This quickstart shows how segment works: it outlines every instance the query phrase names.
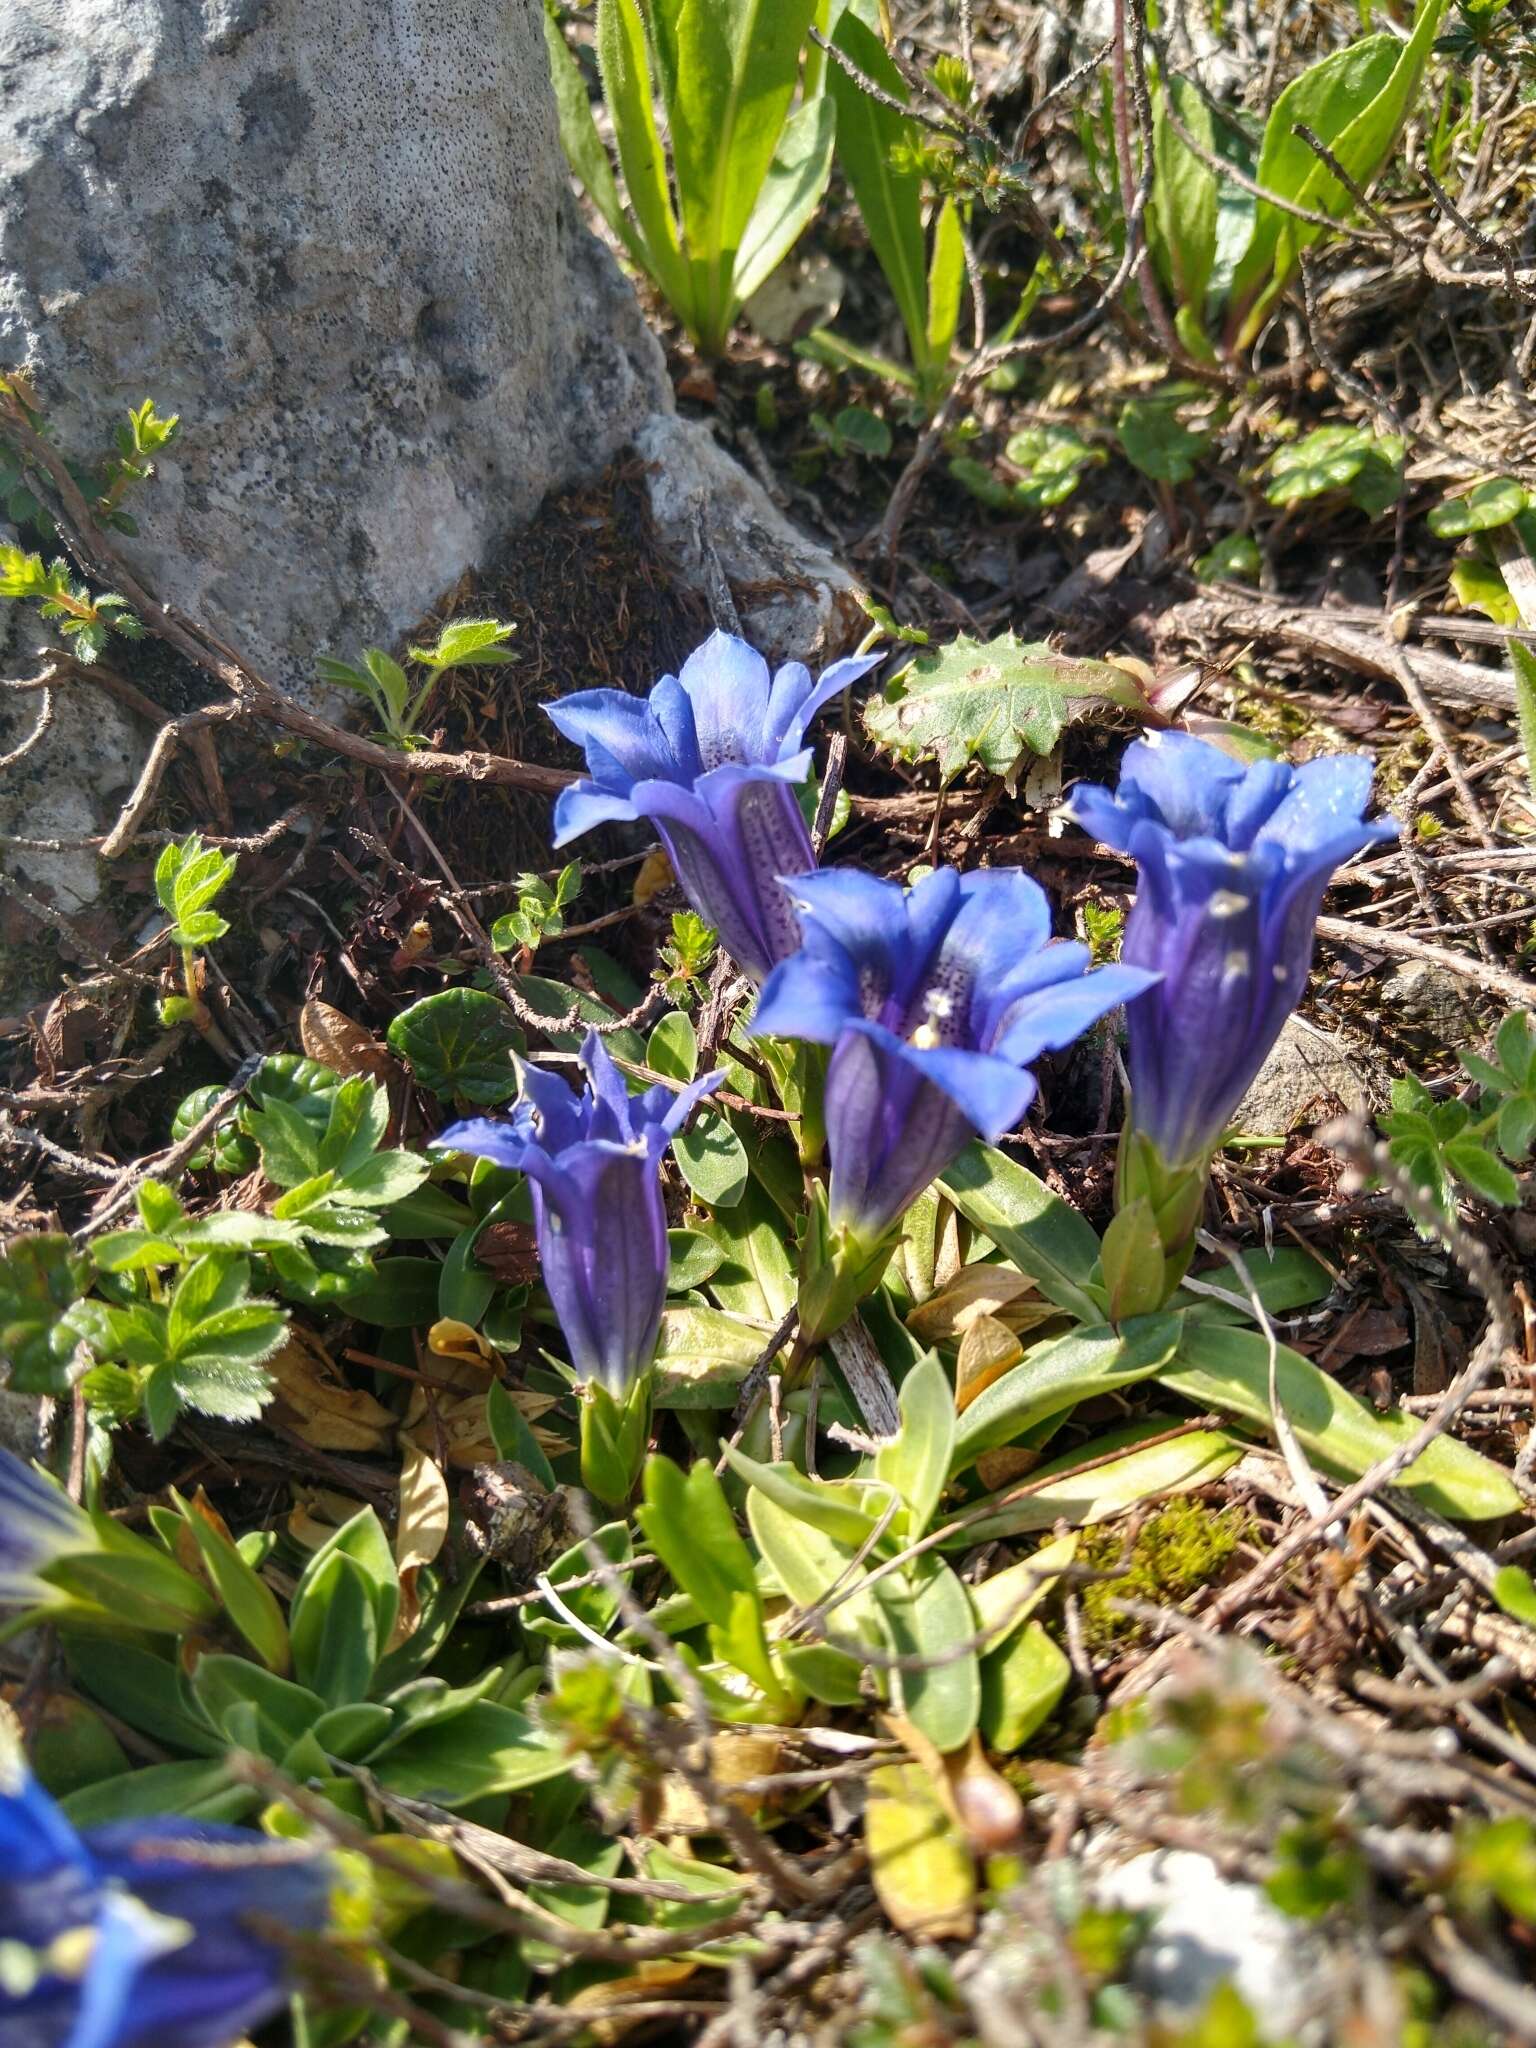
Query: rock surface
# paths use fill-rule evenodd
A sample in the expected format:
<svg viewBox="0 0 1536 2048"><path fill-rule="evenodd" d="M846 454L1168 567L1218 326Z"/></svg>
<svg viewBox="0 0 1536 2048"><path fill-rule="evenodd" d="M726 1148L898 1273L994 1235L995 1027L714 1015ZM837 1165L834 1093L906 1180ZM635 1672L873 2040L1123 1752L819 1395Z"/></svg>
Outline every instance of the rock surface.
<svg viewBox="0 0 1536 2048"><path fill-rule="evenodd" d="M1300 1923L1281 1912L1257 1886L1225 1878L1211 1859L1194 1851L1160 1850L1139 1855L1101 1875L1096 1887L1100 1905L1150 1915L1151 1926L1133 1961L1133 1981L1155 2006L1157 2019L1164 2025L1186 2025L1198 2016L1218 1986L1230 1983L1246 2003L1264 2041L1293 2039L1307 2017L1318 1987L1317 1958Z"/></svg>
<svg viewBox="0 0 1536 2048"><path fill-rule="evenodd" d="M676 419L663 356L614 260L580 221L559 140L537 0L0 0L0 367L29 369L58 446L80 459L103 447L115 421L147 395L183 429L131 506L141 532L123 550L154 594L215 630L285 690L316 702L314 656L393 645L558 487L590 477L631 441L644 454L661 541L712 603L725 576L743 627L774 659L838 652L862 625L845 571L797 532L704 428ZM106 830L135 779L152 733L85 684L59 692L51 729L0 788L0 832L68 839ZM18 849L8 859L29 885L73 910L98 893L97 863L90 851ZM27 736L34 701L0 704L0 754ZM7 625L0 606L0 649L16 666L22 607Z"/></svg>
<svg viewBox="0 0 1536 2048"><path fill-rule="evenodd" d="M714 602L722 573L739 616L741 631L773 661L796 658L812 661L841 652L867 623L854 597L855 581L827 551L805 537L773 504L763 487L722 448L703 424L657 414L635 436L635 449L647 465L650 502L660 536L685 578Z"/></svg>
<svg viewBox="0 0 1536 2048"><path fill-rule="evenodd" d="M12 0L0 13L0 365L33 368L58 445L77 453L100 447L120 412L149 395L184 428L134 507L142 532L125 549L157 594L213 626L289 690L312 677L315 652L391 643L552 486L598 468L669 395L661 352L611 258L583 227L568 189L536 0L201 0Z"/></svg>
<svg viewBox="0 0 1536 2048"><path fill-rule="evenodd" d="M1325 1120L1337 1104L1358 1115L1369 1109L1369 1094L1363 1072L1341 1041L1296 1015L1290 1016L1265 1064L1230 1120L1233 1128L1254 1136L1284 1136L1305 1120Z"/></svg>

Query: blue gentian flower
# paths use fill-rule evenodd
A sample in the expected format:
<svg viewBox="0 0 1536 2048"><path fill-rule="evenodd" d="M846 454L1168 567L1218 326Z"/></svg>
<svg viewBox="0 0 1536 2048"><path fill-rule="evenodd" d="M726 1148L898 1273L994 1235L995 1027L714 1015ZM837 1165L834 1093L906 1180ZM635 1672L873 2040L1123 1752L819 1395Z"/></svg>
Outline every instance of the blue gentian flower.
<svg viewBox="0 0 1536 2048"><path fill-rule="evenodd" d="M1036 1092L1027 1065L1047 1050L1064 1047L1112 1007L1142 991L1152 977L1130 966L1090 970L1090 951L1083 945L1051 942L1048 901L1035 881L1016 869L963 874L945 867L908 890L860 871L842 870L803 876L789 884L805 935L802 950L776 968L759 999L753 1030L832 1046L825 1091L830 1223L866 1246L876 1244L976 1133L993 1142L1018 1122Z"/></svg>
<svg viewBox="0 0 1536 2048"><path fill-rule="evenodd" d="M667 1223L659 1176L661 1157L699 1100L718 1085L722 1075L714 1072L677 1091L658 1085L631 1097L600 1036L589 1032L581 1056L588 1083L580 1097L559 1077L526 1066L521 1071L522 1094L508 1120L473 1118L443 1131L436 1145L485 1157L528 1175L543 1277L579 1377L621 1395L651 1365L665 1296L668 1265Z"/></svg>
<svg viewBox="0 0 1536 2048"><path fill-rule="evenodd" d="M882 658L876 653L837 661L816 680L802 663L785 663L772 678L762 656L741 639L717 631L685 660L679 676L664 675L644 700L615 690L582 691L545 708L559 731L585 750L589 778L561 792L555 807L555 844L560 847L604 821L645 819L655 827L693 909L719 932L721 943L742 969L759 982L799 944L793 913L775 878L813 870L814 851L793 785L805 781L812 758L803 736L815 713Z"/></svg>
<svg viewBox="0 0 1536 2048"><path fill-rule="evenodd" d="M1334 869L1367 846L1397 835L1395 822L1364 819L1373 769L1365 756L1328 756L1296 768L1268 758L1245 765L1193 736L1167 731L1128 747L1117 790L1082 785L1071 794L1070 815L1099 840L1136 859L1139 887L1126 927L1121 957L1157 977L1128 1010L1132 1130L1154 1146L1163 1166L1174 1171L1206 1161L1305 989L1321 902Z"/></svg>
<svg viewBox="0 0 1536 2048"><path fill-rule="evenodd" d="M55 1597L52 1589L38 1574L65 1555L98 1549L98 1540L86 1515L57 1486L13 1453L0 1448L0 1607L30 1606Z"/></svg>
<svg viewBox="0 0 1536 2048"><path fill-rule="evenodd" d="M280 2009L286 1996L287 1962L271 1928L313 1935L326 1925L331 1875L327 1860L306 1843L273 1840L249 1830L166 1818L114 1824L78 1833L28 1772L19 1750L0 1733L0 2038L7 2048L227 2048Z"/></svg>

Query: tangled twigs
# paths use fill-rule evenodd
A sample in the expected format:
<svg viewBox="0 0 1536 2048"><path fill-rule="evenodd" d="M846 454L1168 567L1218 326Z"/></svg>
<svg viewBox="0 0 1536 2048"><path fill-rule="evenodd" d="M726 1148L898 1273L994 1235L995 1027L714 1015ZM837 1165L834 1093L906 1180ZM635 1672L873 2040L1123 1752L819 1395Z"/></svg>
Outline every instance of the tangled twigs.
<svg viewBox="0 0 1536 2048"><path fill-rule="evenodd" d="M1339 1119L1319 1132L1319 1140L1337 1150L1362 1178L1379 1178L1404 1210L1440 1241L1488 1307L1488 1326L1463 1369L1415 1431L1318 1513L1295 1526L1252 1570L1217 1598L1205 1618L1213 1628L1232 1620L1291 1561L1386 1488L1456 1422L1466 1404L1512 1347L1516 1325L1512 1301L1487 1246L1453 1215L1444 1215L1425 1191L1396 1162L1385 1144L1373 1139L1358 1119Z"/></svg>
<svg viewBox="0 0 1536 2048"><path fill-rule="evenodd" d="M90 509L59 454L31 428L14 398L0 387L0 440L9 442L24 465L29 481L55 520L69 550L86 575L122 593L147 629L224 686L239 709L219 714L267 721L369 767L418 778L443 776L554 795L573 779L569 772L471 750L453 753L429 749L407 754L348 731L298 704L205 626L183 617L156 601L94 519Z"/></svg>

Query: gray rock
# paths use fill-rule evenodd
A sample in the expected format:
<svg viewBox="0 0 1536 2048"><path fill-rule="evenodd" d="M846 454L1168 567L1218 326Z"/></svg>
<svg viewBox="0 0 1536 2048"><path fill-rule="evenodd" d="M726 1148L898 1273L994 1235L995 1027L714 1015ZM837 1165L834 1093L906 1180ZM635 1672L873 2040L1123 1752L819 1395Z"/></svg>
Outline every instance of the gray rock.
<svg viewBox="0 0 1536 2048"><path fill-rule="evenodd" d="M686 578L733 582L743 623L773 655L813 655L858 619L845 573L792 527L702 429L675 420L663 356L612 256L582 225L561 151L537 0L7 0L0 0L0 366L30 370L58 446L81 457L102 446L118 417L148 395L183 428L132 505L141 532L123 548L151 591L229 640L281 687L315 702L314 657L394 644L557 487L591 475L635 437L651 462L657 520ZM0 830L44 838L104 830L136 776L149 735L73 684L48 737L0 797ZM15 862L32 885L76 906L96 892L90 856L19 853ZM25 734L27 707L7 706L0 753Z"/></svg>
<svg viewBox="0 0 1536 2048"><path fill-rule="evenodd" d="M1218 1987L1229 1982L1246 2003L1265 2041L1294 2039L1315 2007L1320 1959L1300 1924L1279 1911L1257 1886L1225 1878L1211 1859L1194 1851L1160 1850L1142 1854L1104 1872L1094 1886L1101 1906L1151 1915L1151 1926L1133 1961L1133 1978L1163 2024L1176 2026L1195 2019Z"/></svg>
<svg viewBox="0 0 1536 2048"><path fill-rule="evenodd" d="M1395 968L1381 983L1380 998L1384 1012L1395 1026L1431 1035L1443 1048L1452 1049L1475 1043L1479 1030L1478 1020L1468 1000L1468 985L1462 978L1431 962L1408 961Z"/></svg>
<svg viewBox="0 0 1536 2048"><path fill-rule="evenodd" d="M583 228L568 189L536 0L393 0L26 0L0 12L0 362L34 370L58 444L81 453L100 447L121 411L148 395L184 429L134 506L142 531L125 549L156 593L213 626L288 689L305 686L316 652L390 643L553 486L597 469L669 395L661 352L611 258Z"/></svg>
<svg viewBox="0 0 1536 2048"><path fill-rule="evenodd" d="M1284 1136L1305 1120L1324 1121L1338 1103L1352 1113L1362 1114L1369 1108L1369 1089L1363 1072L1341 1041L1294 1014L1287 1021L1269 1057L1231 1119L1232 1126L1246 1134Z"/></svg>
<svg viewBox="0 0 1536 2048"><path fill-rule="evenodd" d="M650 502L660 536L685 579L713 599L721 572L730 588L743 632L772 659L810 659L837 652L867 624L854 597L855 581L826 550L808 540L773 504L764 490L714 439L705 425L659 414L646 422L635 437L635 449L647 464Z"/></svg>

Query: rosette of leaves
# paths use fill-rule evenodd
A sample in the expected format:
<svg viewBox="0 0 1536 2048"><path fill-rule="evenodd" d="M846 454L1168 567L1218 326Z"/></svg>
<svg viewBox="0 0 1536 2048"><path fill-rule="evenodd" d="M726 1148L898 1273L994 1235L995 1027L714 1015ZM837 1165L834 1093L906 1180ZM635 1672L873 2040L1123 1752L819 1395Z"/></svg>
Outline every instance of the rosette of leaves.
<svg viewBox="0 0 1536 2048"><path fill-rule="evenodd" d="M1341 493L1369 518L1378 518L1396 502L1402 491L1404 443L1400 436L1375 434L1369 426L1323 425L1276 451L1267 464L1265 495L1270 503L1281 506Z"/></svg>

